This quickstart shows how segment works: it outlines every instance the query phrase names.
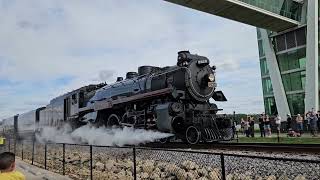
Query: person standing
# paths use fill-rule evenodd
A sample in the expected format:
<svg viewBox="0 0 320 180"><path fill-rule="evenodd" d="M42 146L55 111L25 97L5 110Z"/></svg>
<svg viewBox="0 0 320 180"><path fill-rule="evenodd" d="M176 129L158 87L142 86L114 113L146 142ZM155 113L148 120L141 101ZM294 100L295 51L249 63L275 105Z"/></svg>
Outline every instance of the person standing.
<svg viewBox="0 0 320 180"><path fill-rule="evenodd" d="M270 123L271 125L270 120L268 115L266 115L265 124L265 125L264 129L265 127L266 137L271 137L271 128Z"/></svg>
<svg viewBox="0 0 320 180"><path fill-rule="evenodd" d="M244 129L246 137L249 137L249 117L247 117L247 118L244 122Z"/></svg>
<svg viewBox="0 0 320 180"><path fill-rule="evenodd" d="M296 120L297 128L298 132L299 130L300 135L302 135L303 131L303 117L299 114L297 114Z"/></svg>
<svg viewBox="0 0 320 180"><path fill-rule="evenodd" d="M244 127L245 122L243 118L241 118L241 122L240 123L241 127L241 131L244 135L245 134Z"/></svg>
<svg viewBox="0 0 320 180"><path fill-rule="evenodd" d="M311 133L314 138L316 136L317 126L316 124L318 120L315 112L313 111L310 113L309 120Z"/></svg>
<svg viewBox="0 0 320 180"><path fill-rule="evenodd" d="M265 137L265 129L264 128L265 116L266 115L262 114L261 115L259 118L259 126L261 137Z"/></svg>
<svg viewBox="0 0 320 180"><path fill-rule="evenodd" d="M292 130L292 119L290 114L287 114L287 131L288 133L291 128Z"/></svg>
<svg viewBox="0 0 320 180"><path fill-rule="evenodd" d="M249 118L250 120L249 124L250 128L250 133L251 137L254 137L254 118L252 117Z"/></svg>
<svg viewBox="0 0 320 180"><path fill-rule="evenodd" d="M275 123L277 127L277 132L280 133L281 123L281 118L278 114L275 118Z"/></svg>

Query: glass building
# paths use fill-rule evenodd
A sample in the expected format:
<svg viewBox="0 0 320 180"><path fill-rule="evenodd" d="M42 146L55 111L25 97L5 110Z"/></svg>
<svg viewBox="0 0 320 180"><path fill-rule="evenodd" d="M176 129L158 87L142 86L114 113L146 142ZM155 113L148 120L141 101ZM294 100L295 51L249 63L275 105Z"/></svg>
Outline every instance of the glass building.
<svg viewBox="0 0 320 180"><path fill-rule="evenodd" d="M282 34L278 34L271 37L274 43L275 50L278 66L281 76L282 83L285 91L289 108L291 114L303 114L305 110L304 100L305 98L306 67L306 26L304 26ZM257 34L259 50L260 65L265 108L265 112L270 115L273 114L277 114L277 110L271 81L265 54L262 43L263 39L261 37L260 29L257 29Z"/></svg>
<svg viewBox="0 0 320 180"><path fill-rule="evenodd" d="M308 7L306 1L282 1L284 2L274 9L281 9L279 12L290 11L286 16L292 19L299 21L301 24L294 28L288 29L282 32L276 32L268 31L268 39L261 36L261 33L264 29L257 28L257 36L259 51L259 55L261 74L263 93L265 112L270 115L278 114L277 103L275 99L274 90L272 85L273 83L270 76L264 45L263 41L271 41L276 59L278 69L279 69L282 85L288 106L289 112L287 112L293 115L299 114L303 114L307 111L312 110L306 107L306 91L306 67L307 61L313 59L307 59L306 53L307 51L307 32ZM319 95L319 86L315 92ZM318 107L310 105L313 108L318 109ZM318 61L318 57L316 57L314 61ZM250 1L254 3L259 1ZM247 2L251 0L243 0Z"/></svg>
<svg viewBox="0 0 320 180"><path fill-rule="evenodd" d="M319 0L214 0L207 1L191 0L165 0L170 2L201 11L257 27L257 38L259 50L259 55L265 112L270 115L279 114L284 120L287 114L303 114L307 111L314 109L319 110L319 37L318 33L319 9Z"/></svg>

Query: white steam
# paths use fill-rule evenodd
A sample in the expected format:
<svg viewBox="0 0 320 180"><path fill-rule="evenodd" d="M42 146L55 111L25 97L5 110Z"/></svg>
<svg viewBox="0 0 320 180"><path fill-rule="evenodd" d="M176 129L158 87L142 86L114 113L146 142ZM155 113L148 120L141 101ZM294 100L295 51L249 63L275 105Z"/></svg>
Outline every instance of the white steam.
<svg viewBox="0 0 320 180"><path fill-rule="evenodd" d="M172 134L149 130L129 128L128 127L120 128L109 128L101 127L97 128L90 125L86 125L72 131L71 127L69 125L65 125L60 129L53 127L44 127L40 133L36 137L38 141L43 142L65 143L84 144L99 145L110 146L117 145L115 146L132 145L137 145L143 143L154 142L155 140L164 138L172 136Z"/></svg>

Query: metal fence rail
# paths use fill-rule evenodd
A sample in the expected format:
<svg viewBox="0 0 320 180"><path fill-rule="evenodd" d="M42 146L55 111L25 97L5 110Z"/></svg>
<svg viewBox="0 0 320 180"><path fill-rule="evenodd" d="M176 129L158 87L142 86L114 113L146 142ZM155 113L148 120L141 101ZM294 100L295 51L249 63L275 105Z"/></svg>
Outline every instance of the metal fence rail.
<svg viewBox="0 0 320 180"><path fill-rule="evenodd" d="M52 143L42 144L35 141L17 141L9 138L4 146L0 148L1 151L9 151L14 152L25 161L36 166L64 175L66 175L73 179L128 179L132 180L141 179L204 179L215 180L240 179L320 179L320 160L315 160L293 159L230 154L224 153L200 152L182 150L136 147L121 147L99 146L60 143L54 144Z"/></svg>

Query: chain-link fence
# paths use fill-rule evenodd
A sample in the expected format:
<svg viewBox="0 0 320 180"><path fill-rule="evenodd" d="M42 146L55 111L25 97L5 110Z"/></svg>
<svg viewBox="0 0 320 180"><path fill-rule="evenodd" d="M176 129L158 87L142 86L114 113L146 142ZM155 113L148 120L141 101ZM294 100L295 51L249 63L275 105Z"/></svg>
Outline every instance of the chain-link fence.
<svg viewBox="0 0 320 180"><path fill-rule="evenodd" d="M56 144L50 143L46 144L42 144L35 141L15 141L9 138L1 150L14 152L25 161L29 163L60 174L68 176L73 179L124 179L128 180L143 179L175 179L179 180L186 179L216 180L267 179L271 180L284 179L292 179L297 180L304 179L313 180L320 179L320 160L309 160L267 157L259 156L240 155L220 153L204 152L153 148L131 147L116 147L68 144Z"/></svg>
<svg viewBox="0 0 320 180"><path fill-rule="evenodd" d="M28 140L24 141L17 141L18 144L22 144L17 146L21 146L21 158L25 161L31 164L32 164L34 156L33 152L34 148L33 147L33 142L35 141L31 141ZM19 151L18 153L20 153L20 148Z"/></svg>
<svg viewBox="0 0 320 180"><path fill-rule="evenodd" d="M63 160L64 154L63 150L65 145L63 144L47 144L47 148L46 159L45 164L46 162L46 169L48 169L50 171L54 172L65 175L64 169L65 164Z"/></svg>
<svg viewBox="0 0 320 180"><path fill-rule="evenodd" d="M33 154L34 152L33 158L34 156L33 161L33 165L35 165L41 168L45 168L45 152L46 154L45 144L39 143L35 141L34 145L33 149L34 147Z"/></svg>
<svg viewBox="0 0 320 180"><path fill-rule="evenodd" d="M65 170L65 174L74 179L89 179L90 177L90 146L75 145L71 144L66 144L65 147L65 155L64 160L65 158L65 164L64 166Z"/></svg>

